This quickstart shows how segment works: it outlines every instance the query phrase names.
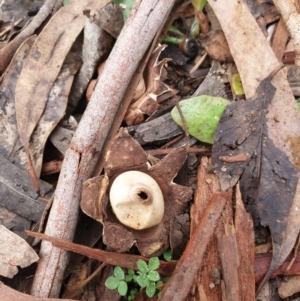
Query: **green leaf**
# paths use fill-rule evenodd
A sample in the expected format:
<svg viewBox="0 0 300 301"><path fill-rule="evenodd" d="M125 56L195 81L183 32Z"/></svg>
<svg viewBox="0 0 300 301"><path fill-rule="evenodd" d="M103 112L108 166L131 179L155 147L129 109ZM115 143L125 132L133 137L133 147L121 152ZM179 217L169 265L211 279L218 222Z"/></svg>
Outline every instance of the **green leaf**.
<svg viewBox="0 0 300 301"><path fill-rule="evenodd" d="M132 301L138 292L138 290L136 289L131 289L129 295L129 296L133 298L131 299Z"/></svg>
<svg viewBox="0 0 300 301"><path fill-rule="evenodd" d="M151 281L158 281L160 278L160 276L158 272L156 271L149 271L148 275L148 279Z"/></svg>
<svg viewBox="0 0 300 301"><path fill-rule="evenodd" d="M188 133L203 142L206 142L212 144L215 131L218 125L221 116L224 110L229 103L229 101L225 99L220 97L216 97L205 95L200 96L191 98L184 100L179 103L186 122ZM174 121L181 127L183 127L181 118L178 111L176 107L174 107L171 112L171 115Z"/></svg>
<svg viewBox="0 0 300 301"><path fill-rule="evenodd" d="M232 87L234 91L235 95L243 95L245 94L242 84L241 79L239 74L238 73L234 75L233 74L232 81Z"/></svg>
<svg viewBox="0 0 300 301"><path fill-rule="evenodd" d="M125 276L124 272L122 268L118 266L117 265L114 269L114 275L117 279L122 280L123 280Z"/></svg>
<svg viewBox="0 0 300 301"><path fill-rule="evenodd" d="M191 2L193 5L196 11L202 11L207 1L208 0L191 0Z"/></svg>
<svg viewBox="0 0 300 301"><path fill-rule="evenodd" d="M156 288L158 289L165 283L161 280L157 282L156 283Z"/></svg>
<svg viewBox="0 0 300 301"><path fill-rule="evenodd" d="M300 113L300 99L298 98L297 100L298 110Z"/></svg>
<svg viewBox="0 0 300 301"><path fill-rule="evenodd" d="M126 275L124 279L126 282L131 282L133 278L133 276L131 275Z"/></svg>
<svg viewBox="0 0 300 301"><path fill-rule="evenodd" d="M148 271L148 267L146 262L142 260L139 259L137 262L137 264L139 271L143 273L147 273Z"/></svg>
<svg viewBox="0 0 300 301"><path fill-rule="evenodd" d="M165 260L170 262L171 260L172 262L172 253L171 249L166 250L163 254L163 256Z"/></svg>
<svg viewBox="0 0 300 301"><path fill-rule="evenodd" d="M155 293L156 289L155 282L151 282L147 285L146 289L146 293L148 297L153 297Z"/></svg>
<svg viewBox="0 0 300 301"><path fill-rule="evenodd" d="M133 275L131 276L135 275L135 271L133 269L129 268L127 269L128 275Z"/></svg>
<svg viewBox="0 0 300 301"><path fill-rule="evenodd" d="M107 278L105 282L105 285L107 288L112 290L117 288L120 282L120 281L113 276L111 276Z"/></svg>
<svg viewBox="0 0 300 301"><path fill-rule="evenodd" d="M158 257L153 257L151 258L150 259L148 265L149 270L152 271L158 268L160 264L159 259Z"/></svg>
<svg viewBox="0 0 300 301"><path fill-rule="evenodd" d="M149 283L150 282L147 276L147 274L139 274L141 275L137 276L136 280L137 282L140 286L142 288L146 287Z"/></svg>
<svg viewBox="0 0 300 301"><path fill-rule="evenodd" d="M119 295L124 296L127 294L128 287L126 282L122 280L122 282L121 280L118 286L118 291Z"/></svg>
<svg viewBox="0 0 300 301"><path fill-rule="evenodd" d="M193 38L197 38L199 36L200 32L200 25L198 20L195 20L192 24L191 28L190 29L190 37Z"/></svg>

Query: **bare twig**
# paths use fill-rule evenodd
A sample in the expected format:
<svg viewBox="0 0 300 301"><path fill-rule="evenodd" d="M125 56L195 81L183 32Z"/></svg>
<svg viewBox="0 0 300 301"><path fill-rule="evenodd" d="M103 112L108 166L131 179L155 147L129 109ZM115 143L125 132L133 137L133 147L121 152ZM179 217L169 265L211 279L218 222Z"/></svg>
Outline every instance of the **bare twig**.
<svg viewBox="0 0 300 301"><path fill-rule="evenodd" d="M83 183L92 173L104 143L112 125L123 96L138 65L161 24L169 13L174 1L161 0L142 1L138 9L130 16L121 33L109 57L87 108L72 141L70 148L66 152L52 208L49 217L46 229L46 234L67 240L73 239L79 208L79 202ZM59 295L63 275L68 259L67 252L54 247L49 242L43 241L40 252L40 260L33 284L32 293L37 296L42 297L50 296L55 297Z"/></svg>
<svg viewBox="0 0 300 301"><path fill-rule="evenodd" d="M125 268L129 268L137 270L137 262L139 259L148 262L150 258L143 257L145 256L118 253L105 251L100 249L96 249L74 243L46 235L38 232L26 231L28 235L51 242L55 246L62 249L69 251L75 252L88 257L89 258L95 259L101 262L115 266L119 266ZM157 271L163 275L171 275L177 263L173 262L160 261L160 265Z"/></svg>

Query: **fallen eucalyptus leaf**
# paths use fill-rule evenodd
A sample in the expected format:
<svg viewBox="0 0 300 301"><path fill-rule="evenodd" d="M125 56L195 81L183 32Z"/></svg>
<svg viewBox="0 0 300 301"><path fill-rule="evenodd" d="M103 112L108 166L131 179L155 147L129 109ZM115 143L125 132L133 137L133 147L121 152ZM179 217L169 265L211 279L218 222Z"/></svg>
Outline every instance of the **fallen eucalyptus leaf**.
<svg viewBox="0 0 300 301"><path fill-rule="evenodd" d="M27 168L27 159L24 152L20 151L21 147L17 126L15 107L15 88L24 62L37 36L33 36L24 41L15 54L9 66L3 76L0 89L0 110L1 114L0 125L0 138L1 142L0 147L0 155L1 155L18 167L23 169Z"/></svg>
<svg viewBox="0 0 300 301"><path fill-rule="evenodd" d="M200 96L191 98L184 100L179 103L186 123L188 132L200 141L212 144L215 131L218 125L221 116L224 110L229 103L229 101L223 98L219 97L214 97L206 95L202 95ZM171 112L172 119L181 127L183 127L182 120L178 111L175 106Z"/></svg>
<svg viewBox="0 0 300 301"><path fill-rule="evenodd" d="M0 275L6 277L11 278L18 273L18 266L23 267L23 268L28 266L34 262L36 262L39 258L35 251L28 245L26 241L15 234L2 225L0 225L0 239L1 249L0 260L1 268Z"/></svg>
<svg viewBox="0 0 300 301"><path fill-rule="evenodd" d="M87 1L71 1L54 15L44 28L32 47L23 68L16 86L15 95L15 103L18 128L21 142L25 149L29 159L29 164L31 160L29 152L29 143L31 135L39 120L46 106L50 92L68 53L75 40L84 27L87 17L81 12L85 9L90 9L94 11L98 4L95 0ZM29 170L32 169L30 163ZM72 22L72 26L68 25Z"/></svg>
<svg viewBox="0 0 300 301"><path fill-rule="evenodd" d="M72 52L70 52L67 57L53 86L49 94L47 102L43 113L32 134L32 137L29 148L31 157L33 160L33 164L37 177L40 177L42 167L44 150L46 142L49 136L58 123L63 117L65 113L68 101L68 97L70 92L74 77L81 65L81 61L79 56Z"/></svg>

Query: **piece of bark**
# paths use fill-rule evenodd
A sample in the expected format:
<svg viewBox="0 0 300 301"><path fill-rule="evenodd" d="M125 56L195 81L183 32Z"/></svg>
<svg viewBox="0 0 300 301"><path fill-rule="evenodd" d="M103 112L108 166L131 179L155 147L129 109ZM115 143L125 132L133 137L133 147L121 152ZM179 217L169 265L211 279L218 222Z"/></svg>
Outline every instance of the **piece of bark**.
<svg viewBox="0 0 300 301"><path fill-rule="evenodd" d="M7 286L2 282L0 282L0 300L11 301L17 301L15 300L22 301L74 301L70 299L58 299L40 298L34 297L20 292L13 289Z"/></svg>
<svg viewBox="0 0 300 301"><path fill-rule="evenodd" d="M255 255L254 251L255 247L254 234L253 222L250 213L246 212L241 196L240 189L239 191L239 184L236 188L235 218L234 218L236 237L237 246L239 257L238 277L241 300L248 301L255 300L255 273L254 269L255 265Z"/></svg>
<svg viewBox="0 0 300 301"><path fill-rule="evenodd" d="M162 142L166 141L171 138L175 137L183 133L182 129L174 122L172 118L170 113L167 113L150 121L137 125L129 126L128 129L129 132L133 137L140 145L144 145L148 143L155 142Z"/></svg>
<svg viewBox="0 0 300 301"><path fill-rule="evenodd" d="M174 272L170 279L167 283L162 293L160 300L163 301L174 300L175 295L177 301L185 300L192 285L197 272L202 263L203 256L212 235L214 231L221 213L227 200L226 198L227 194L225 193L214 194L209 205L206 209L201 220L189 242L182 256L177 264Z"/></svg>
<svg viewBox="0 0 300 301"><path fill-rule="evenodd" d="M142 1L137 9L138 3L127 21L109 57L87 108L76 131L69 149L66 153L52 207L46 229L46 233L67 240L72 240L78 215L80 197L83 183L92 173L108 134L116 116L117 111L122 102L122 98L138 65L154 36L171 9L174 1L157 0L155 1ZM32 290L33 294L41 297L50 296L54 297L59 295L64 270L68 260L68 252L52 247L51 243L44 241L41 246L40 255L41 259L35 276Z"/></svg>
<svg viewBox="0 0 300 301"><path fill-rule="evenodd" d="M215 232L217 237L218 249L222 267L221 278L221 286L223 299L235 301L240 300L238 277L239 256L238 252L234 226L233 221L233 209L232 190L228 189L226 192L227 202L225 206Z"/></svg>
<svg viewBox="0 0 300 301"><path fill-rule="evenodd" d="M59 4L62 5L62 0L46 0L44 4L37 14L23 31L14 39L4 47L0 51L0 73L2 73L9 63L15 53L21 44L30 36L34 33L37 28L39 28L49 15L53 13L59 8Z"/></svg>
<svg viewBox="0 0 300 301"><path fill-rule="evenodd" d="M222 226L224 227L223 234L218 237L218 243L219 253L221 258L223 274L224 284L225 282L225 288L224 292L227 300L236 301L242 300L240 293L239 286L238 275L239 259L234 224L226 223Z"/></svg>
<svg viewBox="0 0 300 301"><path fill-rule="evenodd" d="M205 293L208 300L213 301L217 301L221 300L222 294L220 284L221 263L219 258L216 235L214 234L207 247L207 250L204 256L202 266L199 270L195 278L194 285L190 294L189 301L195 300L199 300L198 292L202 294ZM191 236L195 231L196 229L213 194L220 192L220 188L218 179L215 174L209 172L209 167L212 161L206 157L202 157L200 165L197 172L197 186L194 199L194 202L191 208L190 214L191 224Z"/></svg>
<svg viewBox="0 0 300 301"><path fill-rule="evenodd" d="M281 17L277 25L277 27L275 33L273 37L272 44L272 48L276 56L279 61L282 61L283 56L285 51L286 45L289 38L289 34L284 21L282 17Z"/></svg>

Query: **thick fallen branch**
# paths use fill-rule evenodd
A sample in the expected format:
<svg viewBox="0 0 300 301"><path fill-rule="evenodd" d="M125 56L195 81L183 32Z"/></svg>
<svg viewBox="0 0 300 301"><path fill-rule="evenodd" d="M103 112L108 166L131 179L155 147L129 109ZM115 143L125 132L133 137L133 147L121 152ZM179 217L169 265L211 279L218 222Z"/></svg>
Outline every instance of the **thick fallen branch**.
<svg viewBox="0 0 300 301"><path fill-rule="evenodd" d="M91 175L113 122L117 111L122 102L122 98L138 65L156 33L171 9L175 1L162 0L148 1L141 1L139 6L129 18L122 31L110 55L87 108L72 141L70 148L66 153L52 207L46 229L46 234L66 240L72 240L76 226L82 187L83 182ZM40 260L32 288L32 294L41 297L57 297L60 291L63 274L68 260L67 252L52 246L51 242L43 241L40 252Z"/></svg>

